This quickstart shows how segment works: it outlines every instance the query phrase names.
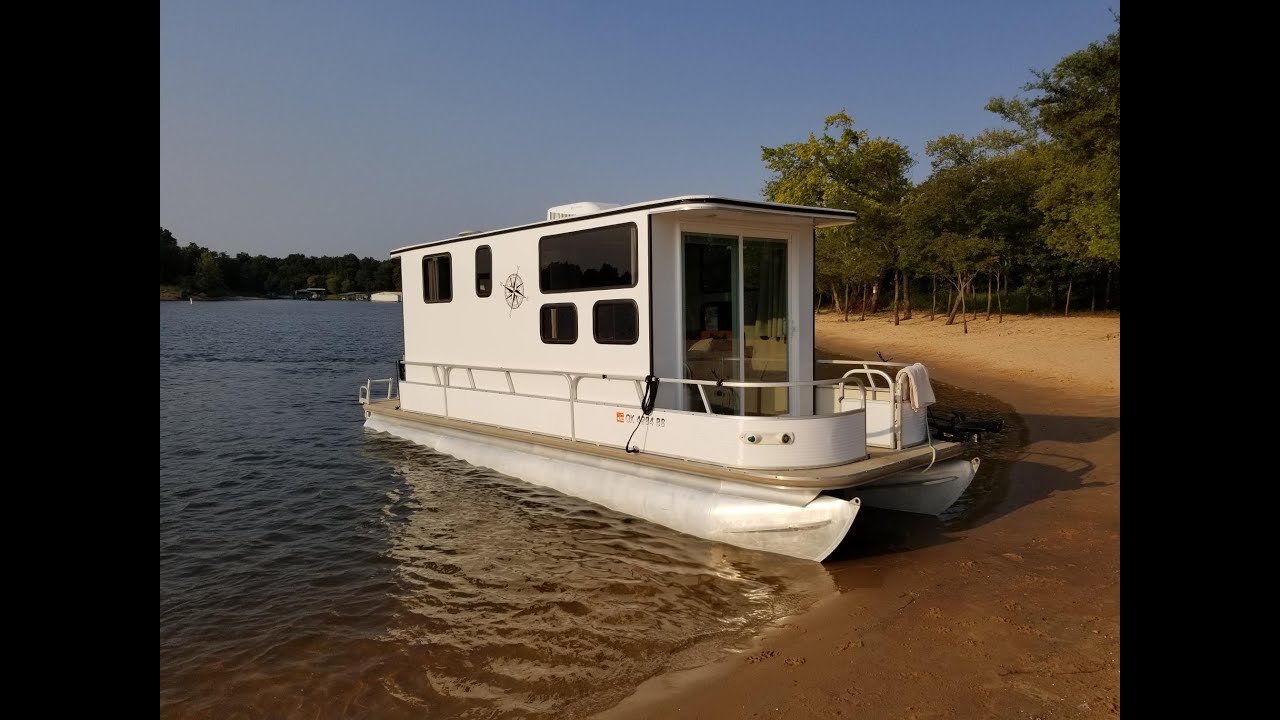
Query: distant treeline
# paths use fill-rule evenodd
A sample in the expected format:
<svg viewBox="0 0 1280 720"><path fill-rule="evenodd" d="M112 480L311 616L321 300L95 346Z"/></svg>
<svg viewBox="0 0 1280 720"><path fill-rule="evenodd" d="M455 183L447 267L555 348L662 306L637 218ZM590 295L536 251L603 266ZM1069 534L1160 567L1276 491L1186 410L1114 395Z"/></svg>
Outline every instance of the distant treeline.
<svg viewBox="0 0 1280 720"><path fill-rule="evenodd" d="M210 297L231 295L268 296L292 296L295 290L311 287L326 287L329 293L395 291L401 290L400 262L389 259L359 258L355 255L314 257L294 253L282 259L240 252L233 257L190 243L181 247L169 230L160 227L160 284L177 286L184 296L196 295Z"/></svg>

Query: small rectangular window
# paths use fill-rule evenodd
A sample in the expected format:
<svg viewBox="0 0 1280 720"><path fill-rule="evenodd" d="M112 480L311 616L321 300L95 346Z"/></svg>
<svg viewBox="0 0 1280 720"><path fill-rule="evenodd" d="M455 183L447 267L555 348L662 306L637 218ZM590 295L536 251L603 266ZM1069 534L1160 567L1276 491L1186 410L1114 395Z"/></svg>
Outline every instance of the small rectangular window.
<svg viewBox="0 0 1280 720"><path fill-rule="evenodd" d="M446 253L424 256L422 265L423 277L423 295L425 303L450 302L452 298L451 263L451 255Z"/></svg>
<svg viewBox="0 0 1280 720"><path fill-rule="evenodd" d="M611 288L634 287L637 282L637 231L634 222L617 225L542 237L539 242L539 286L542 293L569 292Z"/></svg>
<svg viewBox="0 0 1280 720"><path fill-rule="evenodd" d="M635 344L638 339L638 306L633 300L608 300L595 303L593 310L593 333L596 342L600 344Z"/></svg>
<svg viewBox="0 0 1280 720"><path fill-rule="evenodd" d="M576 342L577 336L577 321L576 304L550 304L541 306L540 317L541 338L544 343L561 344L571 344Z"/></svg>
<svg viewBox="0 0 1280 720"><path fill-rule="evenodd" d="M477 248L475 256L476 278L476 292L478 297L489 297L492 292L492 255L490 246L482 246Z"/></svg>

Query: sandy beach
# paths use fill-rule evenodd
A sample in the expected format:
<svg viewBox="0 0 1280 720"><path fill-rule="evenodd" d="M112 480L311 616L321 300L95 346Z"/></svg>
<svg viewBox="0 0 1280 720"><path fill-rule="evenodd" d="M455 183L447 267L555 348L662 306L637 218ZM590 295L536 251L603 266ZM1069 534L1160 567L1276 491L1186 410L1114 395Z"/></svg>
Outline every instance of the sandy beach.
<svg viewBox="0 0 1280 720"><path fill-rule="evenodd" d="M1017 718L1110 717L1120 713L1120 316L1058 317L1009 315L969 321L969 333L924 314L895 327L885 314L845 323L830 313L816 318L817 344L823 350L859 357L924 362L935 381L989 395L1014 408L1006 493L968 528L939 531L937 522L895 529L903 539L898 545L826 564L841 592L799 615L780 622L745 647L708 666L654 677L626 701L599 716L610 718Z"/></svg>

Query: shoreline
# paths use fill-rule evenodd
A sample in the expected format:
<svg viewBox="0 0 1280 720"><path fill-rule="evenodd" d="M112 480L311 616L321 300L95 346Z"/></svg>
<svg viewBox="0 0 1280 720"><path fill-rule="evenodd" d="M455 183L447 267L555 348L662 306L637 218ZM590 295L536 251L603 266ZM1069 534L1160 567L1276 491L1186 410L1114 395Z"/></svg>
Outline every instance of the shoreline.
<svg viewBox="0 0 1280 720"><path fill-rule="evenodd" d="M967 529L909 534L908 549L841 560L825 566L842 590L796 616L781 619L761 633L748 648L705 666L672 672L646 680L630 697L595 718L844 717L1109 717L1120 714L1119 315L1054 317L1005 315L1005 321L969 320L969 332L920 315L895 327L884 314L846 323L829 313L815 318L818 348L854 356L924 362L936 381L992 396L1013 407L1026 433L1009 464L1009 494L983 518Z"/></svg>

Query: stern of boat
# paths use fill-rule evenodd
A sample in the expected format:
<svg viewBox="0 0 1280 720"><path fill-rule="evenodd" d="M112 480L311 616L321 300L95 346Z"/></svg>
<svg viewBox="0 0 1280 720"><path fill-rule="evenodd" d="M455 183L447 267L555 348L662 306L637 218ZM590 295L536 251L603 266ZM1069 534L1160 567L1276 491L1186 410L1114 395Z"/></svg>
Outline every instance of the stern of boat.
<svg viewBox="0 0 1280 720"><path fill-rule="evenodd" d="M868 484L847 490L869 507L928 515L938 515L956 502L971 483L980 465L980 457L969 459L956 459L937 463L922 470L909 470L890 475Z"/></svg>

